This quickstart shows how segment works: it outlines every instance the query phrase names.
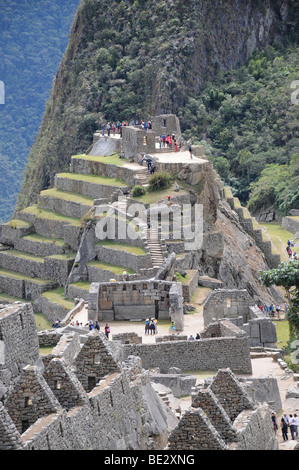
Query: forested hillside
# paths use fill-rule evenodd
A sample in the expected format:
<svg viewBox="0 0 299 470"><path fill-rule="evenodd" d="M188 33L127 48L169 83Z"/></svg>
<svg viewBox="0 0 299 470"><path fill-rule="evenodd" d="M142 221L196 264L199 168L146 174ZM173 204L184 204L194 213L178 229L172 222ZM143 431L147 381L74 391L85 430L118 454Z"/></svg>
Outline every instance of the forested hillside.
<svg viewBox="0 0 299 470"><path fill-rule="evenodd" d="M238 198L246 204L249 194L253 190L248 208L254 213L273 205L280 215L284 215L293 207L299 207L299 105L293 104L291 100L292 89L291 84L299 78L299 48L294 45L287 47L280 42L275 42L274 47L269 46L262 52L255 53L250 57L247 65L231 71L219 73L198 98L189 98L184 115L184 125L189 128L186 134L197 137L198 141L204 138L203 142L216 169Z"/></svg>
<svg viewBox="0 0 299 470"><path fill-rule="evenodd" d="M80 0L0 0L0 79L5 85L5 104L0 106L0 221L8 221L13 212L18 194L21 188L22 174L25 167L31 146L38 131L54 79L67 45L69 32L78 5Z"/></svg>
<svg viewBox="0 0 299 470"><path fill-rule="evenodd" d="M246 64L255 50L263 50L270 44L290 40L294 29L294 13L297 3L292 1L254 2L231 0L217 2L217 8L211 8L211 0L170 0L158 1L132 0L112 1L82 0L74 21L68 47L55 81L40 130L30 154L23 186L16 207L21 208L35 201L39 191L52 185L55 172L68 167L71 155L85 151L90 145L93 131L98 127L101 120L129 119L133 118L144 119L153 113L170 112L178 114L182 122L183 132L195 127L190 120L190 98L200 102L200 96L208 82L214 80L218 72L236 69ZM196 138L201 139L206 132L201 129Z"/></svg>

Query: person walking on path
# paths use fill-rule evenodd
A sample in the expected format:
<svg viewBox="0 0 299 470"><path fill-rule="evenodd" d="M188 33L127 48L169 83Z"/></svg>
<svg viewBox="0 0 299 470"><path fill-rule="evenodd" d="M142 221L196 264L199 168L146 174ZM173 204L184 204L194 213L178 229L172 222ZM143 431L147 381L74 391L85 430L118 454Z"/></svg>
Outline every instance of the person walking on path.
<svg viewBox="0 0 299 470"><path fill-rule="evenodd" d="M110 329L109 324L106 324L105 327L105 334L107 339L109 340Z"/></svg>
<svg viewBox="0 0 299 470"><path fill-rule="evenodd" d="M289 423L290 429L292 440L295 440L296 438L296 428L295 419L291 413L289 416Z"/></svg>

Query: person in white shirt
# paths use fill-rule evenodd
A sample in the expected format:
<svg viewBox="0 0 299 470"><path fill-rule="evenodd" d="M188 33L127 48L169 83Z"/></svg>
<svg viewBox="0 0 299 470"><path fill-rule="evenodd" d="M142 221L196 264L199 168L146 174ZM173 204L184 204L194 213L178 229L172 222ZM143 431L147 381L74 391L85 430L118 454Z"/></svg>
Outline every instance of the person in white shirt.
<svg viewBox="0 0 299 470"><path fill-rule="evenodd" d="M291 413L289 416L289 423L292 439L293 440L295 440L296 430L296 426L295 422L296 423L295 419Z"/></svg>

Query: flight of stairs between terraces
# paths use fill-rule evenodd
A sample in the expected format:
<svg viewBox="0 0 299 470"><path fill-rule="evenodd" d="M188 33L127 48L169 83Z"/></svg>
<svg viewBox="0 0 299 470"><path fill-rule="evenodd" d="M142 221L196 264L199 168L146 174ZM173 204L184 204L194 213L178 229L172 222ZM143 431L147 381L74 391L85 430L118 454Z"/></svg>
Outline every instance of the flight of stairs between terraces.
<svg viewBox="0 0 299 470"><path fill-rule="evenodd" d="M64 291L77 256L79 245L85 225L96 206L102 202L117 208L126 213L128 197L116 201L116 195L122 193L127 196L138 181L145 184L149 175L147 168L137 168L136 165L109 164L105 162L105 157L95 157L87 155L72 156L69 172L56 174L54 187L40 193L37 203L19 211L10 222L0 225L0 301L21 301L32 302L35 312L45 314L51 322L64 315L74 307L76 298L87 300L91 282L106 282L111 279L122 280L122 270L126 270L132 280L140 278L140 273L143 268L153 275L165 260L165 251L158 230L145 230L145 238L139 245L139 252L135 253L131 243L128 250L125 242L114 250L112 246L96 246L96 257L86 264L88 274L87 279L68 285L68 298Z"/></svg>

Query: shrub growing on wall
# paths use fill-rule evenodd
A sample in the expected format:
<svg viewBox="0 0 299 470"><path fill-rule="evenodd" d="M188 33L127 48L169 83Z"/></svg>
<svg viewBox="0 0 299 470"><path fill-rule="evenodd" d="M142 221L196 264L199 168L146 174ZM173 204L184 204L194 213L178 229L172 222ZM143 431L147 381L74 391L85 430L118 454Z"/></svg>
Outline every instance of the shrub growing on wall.
<svg viewBox="0 0 299 470"><path fill-rule="evenodd" d="M172 182L172 179L170 175L166 172L161 172L153 175L149 178L148 182L149 186L148 187L148 191L154 191L166 189L170 187Z"/></svg>

